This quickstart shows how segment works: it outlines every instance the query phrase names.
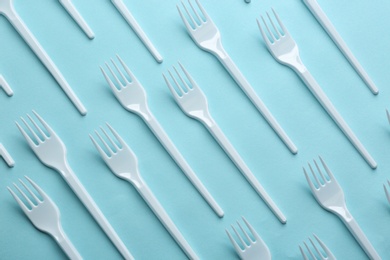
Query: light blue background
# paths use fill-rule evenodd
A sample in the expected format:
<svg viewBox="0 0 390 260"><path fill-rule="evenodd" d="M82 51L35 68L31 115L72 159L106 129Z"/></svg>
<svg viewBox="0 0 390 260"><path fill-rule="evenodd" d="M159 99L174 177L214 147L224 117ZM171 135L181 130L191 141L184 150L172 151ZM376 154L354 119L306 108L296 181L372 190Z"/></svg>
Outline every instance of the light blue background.
<svg viewBox="0 0 390 260"><path fill-rule="evenodd" d="M71 166L136 259L186 259L183 253L131 185L115 177L102 162L87 135L107 121L121 134L138 156L141 173L155 194L199 256L203 259L238 259L223 230L243 215L249 220L268 245L275 259L302 259L297 246L314 232L321 237L338 259L366 259L365 254L339 219L321 208L312 196L302 172L302 166L319 155L323 156L344 190L350 210L383 259L390 259L390 209L381 186L390 175L390 130L385 114L385 108L390 106L389 70L390 58L389 14L390 2L382 0L319 0L320 4L380 89L378 97L371 93L305 6L300 0L254 0L248 5L242 0L227 0L201 1L221 32L225 47L254 88L299 148L299 154L295 156L290 153L225 70L213 56L200 50L189 37L176 10L177 0L124 1L165 58L162 65L157 64L109 0L74 0L75 5L94 31L97 37L91 42L56 0L15 0L16 9L60 69L89 111L86 117L80 116L48 72L4 17L0 17L0 70L16 93L12 98L0 93L0 140L14 157L17 165L11 170L0 162L0 259L61 259L66 257L52 239L34 229L5 188L24 175L30 176L51 196L61 210L64 229L85 259L120 259L120 255L59 175L39 162L15 127L14 121L34 109L44 117L66 144ZM226 217L219 219L200 196L142 121L136 116L125 111L113 96L98 68L116 54L120 54L144 86L148 94L151 109L186 159L225 211ZM288 218L287 225L281 225L202 125L186 117L174 102L160 75L179 60L184 64L208 97L211 112L227 136ZM371 170L300 80L292 71L276 62L265 48L254 20L271 8L275 8L299 45L302 59L338 109L379 164L378 170Z"/></svg>

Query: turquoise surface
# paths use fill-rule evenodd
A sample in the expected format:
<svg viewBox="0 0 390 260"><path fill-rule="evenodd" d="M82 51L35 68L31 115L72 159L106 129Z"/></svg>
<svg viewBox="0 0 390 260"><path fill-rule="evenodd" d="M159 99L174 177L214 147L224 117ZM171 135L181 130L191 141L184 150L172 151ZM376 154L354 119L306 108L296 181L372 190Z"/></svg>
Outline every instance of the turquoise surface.
<svg viewBox="0 0 390 260"><path fill-rule="evenodd" d="M382 185L390 175L390 129L384 110L390 108L389 67L390 55L389 16L390 2L361 0L318 1L379 88L378 97L372 94L306 7L300 0L255 0L248 4L243 0L227 0L201 1L220 30L225 48L279 122L300 149L298 155L292 155L216 59L196 46L188 35L176 9L177 0L124 1L164 57L164 63L159 66L109 0L74 0L75 5L97 35L90 41L56 0L16 0L14 7L60 69L88 110L86 118L80 115L42 64L4 17L0 17L0 72L7 80L15 93L12 99L0 92L0 142L6 146L17 163L11 170L0 162L0 259L63 259L67 258L52 239L34 229L5 188L26 174L38 183L56 203L61 211L64 229L84 259L121 259L119 253L59 175L39 162L15 126L14 121L35 109L50 124L67 146L70 165L136 259L186 259L185 255L131 185L115 177L101 159L87 135L107 121L117 130L138 156L141 174L190 244L202 259L238 259L226 235L224 229L245 215L270 248L274 259L302 259L297 246L314 233L325 242L338 259L367 259L366 255L340 220L320 207L312 195L303 174L302 167L319 155L323 157L344 190L349 209L383 259L390 259L390 207L385 198ZM224 210L225 218L219 219L190 183L140 118L124 110L114 98L98 67L118 53L142 83L148 94L150 108L199 177ZM179 60L184 64L207 96L211 113L229 139L287 217L288 223L282 226L207 131L201 124L185 116L173 100L161 75ZM294 72L276 62L266 49L256 25L256 19L271 8L275 8L299 46L303 61L369 151L378 162L378 170L371 170Z"/></svg>

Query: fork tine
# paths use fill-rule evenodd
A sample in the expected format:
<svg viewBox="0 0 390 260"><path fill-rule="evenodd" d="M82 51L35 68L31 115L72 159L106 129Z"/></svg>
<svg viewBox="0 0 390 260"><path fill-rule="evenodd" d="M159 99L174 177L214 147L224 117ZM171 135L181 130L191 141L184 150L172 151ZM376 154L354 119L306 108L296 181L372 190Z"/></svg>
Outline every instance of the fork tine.
<svg viewBox="0 0 390 260"><path fill-rule="evenodd" d="M106 67L107 67L111 74L114 78L117 83L118 88L117 86L116 88L118 89L119 86L119 89L122 89L124 86L117 76L114 72L111 67L108 63L105 63ZM114 85L115 87L115 84Z"/></svg>
<svg viewBox="0 0 390 260"><path fill-rule="evenodd" d="M179 62L178 63L179 65L186 76L190 82L192 86L190 86L194 89L199 89L199 88L197 84L193 78L183 65Z"/></svg>
<svg viewBox="0 0 390 260"><path fill-rule="evenodd" d="M185 17L181 10L179 6L177 4L177 9L186 27L188 31L192 31L194 30L193 28ZM197 26L197 25L194 20L192 16L190 14L188 10L184 4L182 0L181 2L186 12L192 21L194 25L194 28L198 27Z"/></svg>
<svg viewBox="0 0 390 260"><path fill-rule="evenodd" d="M246 225L251 232L255 239L255 241L257 241L261 239L257 232L256 231L248 221L243 217L242 218L243 220Z"/></svg>
<svg viewBox="0 0 390 260"><path fill-rule="evenodd" d="M108 155L107 154L96 141L93 137L94 136L90 135L89 136L95 147L103 158L107 160L108 159L109 159Z"/></svg>
<svg viewBox="0 0 390 260"><path fill-rule="evenodd" d="M101 136L98 132L98 131L95 130L95 133L103 144L108 152L110 156L112 156L114 152L111 148Z"/></svg>
<svg viewBox="0 0 390 260"><path fill-rule="evenodd" d="M51 136L56 135L54 131L44 120L38 113L33 110L32 113L33 111L33 113L37 118L49 134L49 136Z"/></svg>
<svg viewBox="0 0 390 260"><path fill-rule="evenodd" d="M14 183L13 184L15 187L25 199L27 201L31 207L35 207L34 203L30 200L24 192Z"/></svg>
<svg viewBox="0 0 390 260"><path fill-rule="evenodd" d="M127 85L128 84L130 83L124 75L117 65L114 61L113 59L110 59L112 63L116 69L118 73L119 73L121 77Z"/></svg>
<svg viewBox="0 0 390 260"><path fill-rule="evenodd" d="M107 127L109 128L111 132L115 137L121 145L122 147L123 150L123 147L126 147L127 145L123 139L110 124L106 123ZM121 150L119 147L117 148L120 150Z"/></svg>
<svg viewBox="0 0 390 260"><path fill-rule="evenodd" d="M179 90L181 94L181 95L185 94L185 92L176 79L171 72L172 71L168 71L168 72L170 75L172 79L176 85Z"/></svg>
<svg viewBox="0 0 390 260"><path fill-rule="evenodd" d="M121 86L119 86L119 89L115 86L115 85L109 77L105 71L101 66L100 68L102 73L110 87L114 92L119 92L119 90L120 88L121 90Z"/></svg>
<svg viewBox="0 0 390 260"><path fill-rule="evenodd" d="M103 132L106 137L115 148L117 152L120 148L119 147L112 138L113 137L109 136L103 127L100 127L101 131Z"/></svg>
<svg viewBox="0 0 390 260"><path fill-rule="evenodd" d="M208 14L200 3L199 0L196 0L196 2L198 6L206 20L206 22L210 20L211 20L211 19Z"/></svg>
<svg viewBox="0 0 390 260"><path fill-rule="evenodd" d="M196 10L192 4L191 0L188 0L188 2L191 8L197 17L201 25L203 23L203 19L201 18L199 14ZM198 5L200 4L198 3L197 3Z"/></svg>
<svg viewBox="0 0 390 260"><path fill-rule="evenodd" d="M132 82L137 82L137 78L135 76L131 71L129 68L119 55L116 55L117 58L126 72L130 78Z"/></svg>
<svg viewBox="0 0 390 260"><path fill-rule="evenodd" d="M27 176L24 176L30 183L35 189L42 197L43 199L44 200L49 198L43 190L33 181Z"/></svg>
<svg viewBox="0 0 390 260"><path fill-rule="evenodd" d="M38 204L39 203L42 201L34 194L36 193L33 193L31 189L20 179L19 180L19 181L30 194L35 200Z"/></svg>
<svg viewBox="0 0 390 260"><path fill-rule="evenodd" d="M272 10L274 14L274 15L276 18L278 22L280 27L282 28L283 32L284 35L288 35L289 33L287 29L281 21L278 15L272 7Z"/></svg>
<svg viewBox="0 0 390 260"><path fill-rule="evenodd" d="M37 123L32 118L28 113L27 116L28 117L30 121L39 132L42 136L44 138L48 137L41 128L42 127L39 127Z"/></svg>
<svg viewBox="0 0 390 260"><path fill-rule="evenodd" d="M308 164L312 174L318 185L318 187L321 187L322 185L314 171L311 165L309 164Z"/></svg>
<svg viewBox="0 0 390 260"><path fill-rule="evenodd" d="M232 224L231 226L236 235L239 239L245 249L247 246L247 245L241 236Z"/></svg>
<svg viewBox="0 0 390 260"><path fill-rule="evenodd" d="M25 214L28 214L29 210L30 211L27 207L21 200L14 192L10 187L7 187L8 191L10 192L13 197Z"/></svg>
<svg viewBox="0 0 390 260"><path fill-rule="evenodd" d="M324 161L320 155L319 158L328 175L330 180L335 181L336 181L335 177L334 176Z"/></svg>
<svg viewBox="0 0 390 260"><path fill-rule="evenodd" d="M390 193L387 187L386 188L386 184L383 185L386 196L390 204ZM390 188L390 181L388 180L387 182Z"/></svg>
<svg viewBox="0 0 390 260"><path fill-rule="evenodd" d="M281 37L281 33L280 33L278 28L276 26L273 20L272 18L271 20L271 17L267 11L266 13L271 24L275 31L279 37L279 38Z"/></svg>
<svg viewBox="0 0 390 260"><path fill-rule="evenodd" d="M176 67L174 65L173 67L176 73L185 87L187 91L191 90L190 86L187 84L181 75L178 71Z"/></svg>
<svg viewBox="0 0 390 260"><path fill-rule="evenodd" d="M24 124L28 129L31 134L32 134L35 139L37 143L42 143L42 141L35 132L32 128L26 121L22 116L21 119Z"/></svg>
<svg viewBox="0 0 390 260"><path fill-rule="evenodd" d="M243 228L239 222L238 220L237 223L242 232L245 236L250 244L253 242L254 242L250 237L248 234Z"/></svg>
<svg viewBox="0 0 390 260"><path fill-rule="evenodd" d="M275 35L273 34L268 25L263 16L261 16L261 18L269 34L274 42L276 41Z"/></svg>
<svg viewBox="0 0 390 260"><path fill-rule="evenodd" d="M327 255L328 258L329 256L333 254L331 252L326 245L314 234L313 235L314 237L320 245L324 251Z"/></svg>
<svg viewBox="0 0 390 260"><path fill-rule="evenodd" d="M32 147L36 147L36 144L35 143L31 138L19 124L18 122L15 122L17 127L24 137L30 146L30 147L34 148Z"/></svg>
<svg viewBox="0 0 390 260"><path fill-rule="evenodd" d="M315 192L317 189L314 185L312 181L307 173L305 168L303 168L304 174L309 185L312 191Z"/></svg>
<svg viewBox="0 0 390 260"><path fill-rule="evenodd" d="M319 255L321 259L324 259L324 256L323 255L315 244L311 238L309 238L309 240L312 245L316 251L318 255Z"/></svg>
<svg viewBox="0 0 390 260"><path fill-rule="evenodd" d="M166 74L162 74L163 77L166 83L166 84L170 90L170 91L174 97L177 102L180 97L176 90L174 88L169 81L165 75Z"/></svg>
<svg viewBox="0 0 390 260"><path fill-rule="evenodd" d="M266 40L267 45L271 45L272 44L270 40L266 34L265 33L262 27L261 23L257 18L257 23L262 36L264 40L265 42Z"/></svg>
<svg viewBox="0 0 390 260"><path fill-rule="evenodd" d="M313 160L316 167L321 177L324 182L324 185L327 181L327 180L321 170L319 166L320 165L318 165L316 160Z"/></svg>
<svg viewBox="0 0 390 260"><path fill-rule="evenodd" d="M299 246L299 248L303 258L305 259L303 260L309 260L307 256L303 250L301 246Z"/></svg>
<svg viewBox="0 0 390 260"><path fill-rule="evenodd" d="M304 244L309 253L314 260L316 260L317 259L310 248L309 247L306 243L305 241Z"/></svg>
<svg viewBox="0 0 390 260"><path fill-rule="evenodd" d="M240 246L238 244L233 238L229 231L226 229L225 228L226 233L229 238L229 239L234 247L237 253L238 252L242 252L242 250Z"/></svg>

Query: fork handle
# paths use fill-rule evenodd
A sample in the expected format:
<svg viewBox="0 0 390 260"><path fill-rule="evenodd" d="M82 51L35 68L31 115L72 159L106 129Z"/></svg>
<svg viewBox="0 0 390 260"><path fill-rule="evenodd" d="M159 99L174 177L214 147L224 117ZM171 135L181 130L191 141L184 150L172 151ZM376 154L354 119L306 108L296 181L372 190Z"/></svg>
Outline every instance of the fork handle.
<svg viewBox="0 0 390 260"><path fill-rule="evenodd" d="M143 115L144 120L154 134L172 158L185 174L187 177L206 201L219 217L223 217L224 213L222 209L211 195L197 176L193 171L169 137L153 115L149 111L147 115Z"/></svg>
<svg viewBox="0 0 390 260"><path fill-rule="evenodd" d="M247 80L227 53L225 51L224 55L218 55L218 57L221 62L236 82L241 88L251 101L256 107L265 119L292 153L295 154L298 152L298 149L285 132L263 102L256 93L255 91Z"/></svg>
<svg viewBox="0 0 390 260"><path fill-rule="evenodd" d="M299 74L301 78L319 102L335 122L366 161L374 170L377 166L377 163L375 161L360 141L356 136L349 126L338 112L330 100L322 89L311 74L307 69L302 69L303 67L299 69L294 70Z"/></svg>
<svg viewBox="0 0 390 260"><path fill-rule="evenodd" d="M190 259L199 259L199 258L178 229L167 213L156 198L153 193L144 181L135 186L140 194L167 230L182 249Z"/></svg>
<svg viewBox="0 0 390 260"><path fill-rule="evenodd" d="M352 217L346 218L348 217L342 217L343 222L345 223L349 230L360 245L363 249L369 258L375 260L381 260L381 258L377 252L360 227L354 218Z"/></svg>
<svg viewBox="0 0 390 260"><path fill-rule="evenodd" d="M4 14L16 30L26 42L51 74L55 79L68 97L82 115L86 115L87 111L72 89L67 82L64 77L37 40L32 34L19 16L14 9L12 5L6 7Z"/></svg>
<svg viewBox="0 0 390 260"><path fill-rule="evenodd" d="M64 232L61 226L59 227L59 231L55 239L58 244L68 257L72 260L81 260L82 258L78 251L77 250L69 239Z"/></svg>
<svg viewBox="0 0 390 260"><path fill-rule="evenodd" d="M229 141L222 131L212 118L210 119L211 124L205 124L206 127L221 146L230 158L252 186L260 196L275 215L281 223L285 224L288 221L284 215L269 195L246 164L234 147Z"/></svg>
<svg viewBox="0 0 390 260"><path fill-rule="evenodd" d="M306 5L311 12L321 25L338 47L366 84L368 86L372 93L376 95L379 91L375 84L364 69L342 38L333 25L329 19L316 0L303 0Z"/></svg>
<svg viewBox="0 0 390 260"><path fill-rule="evenodd" d="M100 226L125 259L135 259L128 250L106 218L87 191L81 183L70 167L67 164L61 172L64 178L68 184L90 213L94 218L95 220Z"/></svg>

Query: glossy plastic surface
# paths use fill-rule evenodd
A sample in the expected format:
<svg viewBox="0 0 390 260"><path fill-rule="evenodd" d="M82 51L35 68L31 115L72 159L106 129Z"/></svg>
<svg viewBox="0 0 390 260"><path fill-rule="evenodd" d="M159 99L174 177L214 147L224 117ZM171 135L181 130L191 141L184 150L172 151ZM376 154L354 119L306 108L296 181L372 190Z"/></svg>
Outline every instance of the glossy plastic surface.
<svg viewBox="0 0 390 260"><path fill-rule="evenodd" d="M13 167L15 164L15 162L9 153L4 146L0 143L0 157L2 157L8 166L9 167Z"/></svg>
<svg viewBox="0 0 390 260"><path fill-rule="evenodd" d="M301 253L304 260L310 260L308 259L316 260L318 259L323 260L336 260L335 256L333 254L323 242L314 234L313 235L314 237L317 242L318 246L310 237L309 239L310 243L302 242L304 243L304 247L299 246L299 249ZM311 257L311 258L305 253L305 249L303 248L307 248L306 249ZM319 245L321 249L319 249L318 245ZM315 249L313 251L312 247L313 248ZM319 258L316 257L319 256Z"/></svg>
<svg viewBox="0 0 390 260"><path fill-rule="evenodd" d="M8 96L13 96L13 91L5 79L1 74L0 76L0 88L2 88Z"/></svg>
<svg viewBox="0 0 390 260"><path fill-rule="evenodd" d="M92 39L95 37L93 32L89 26L80 14L73 4L71 0L60 0L60 2L67 11L80 27L84 32L87 36L88 38Z"/></svg>

